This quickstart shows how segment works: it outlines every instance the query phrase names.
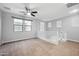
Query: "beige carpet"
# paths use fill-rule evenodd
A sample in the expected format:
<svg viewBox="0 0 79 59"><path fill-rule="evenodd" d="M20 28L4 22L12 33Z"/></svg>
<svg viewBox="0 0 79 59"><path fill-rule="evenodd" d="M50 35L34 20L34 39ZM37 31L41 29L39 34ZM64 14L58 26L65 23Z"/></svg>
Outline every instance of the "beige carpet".
<svg viewBox="0 0 79 59"><path fill-rule="evenodd" d="M39 39L30 39L22 41L21 41L7 44L0 47L0 51L2 54L12 56L10 55L17 56L79 56L79 43L72 42L68 42L60 43L59 45L55 45L44 41Z"/></svg>

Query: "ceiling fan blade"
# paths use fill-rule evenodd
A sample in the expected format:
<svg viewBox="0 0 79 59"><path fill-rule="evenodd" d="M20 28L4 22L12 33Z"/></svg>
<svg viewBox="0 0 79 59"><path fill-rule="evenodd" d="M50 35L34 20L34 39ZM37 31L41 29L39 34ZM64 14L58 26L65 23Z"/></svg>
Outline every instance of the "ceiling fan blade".
<svg viewBox="0 0 79 59"><path fill-rule="evenodd" d="M31 15L35 17L35 15L31 13Z"/></svg>
<svg viewBox="0 0 79 59"><path fill-rule="evenodd" d="M39 13L36 11L32 11L32 13Z"/></svg>
<svg viewBox="0 0 79 59"><path fill-rule="evenodd" d="M24 2L25 10L29 11L30 10L30 6L29 3L25 3Z"/></svg>
<svg viewBox="0 0 79 59"><path fill-rule="evenodd" d="M28 9L25 5L25 10L29 11L28 10Z"/></svg>
<svg viewBox="0 0 79 59"><path fill-rule="evenodd" d="M5 6L4 8L8 10L12 10L10 8Z"/></svg>
<svg viewBox="0 0 79 59"><path fill-rule="evenodd" d="M24 3L26 12L22 12L25 14L30 13L32 17L33 15L35 17L34 13L39 13L36 11L32 11L34 10L30 9L30 4L28 3Z"/></svg>
<svg viewBox="0 0 79 59"><path fill-rule="evenodd" d="M24 7L25 6L28 8L30 8L30 4L28 3L24 3Z"/></svg>

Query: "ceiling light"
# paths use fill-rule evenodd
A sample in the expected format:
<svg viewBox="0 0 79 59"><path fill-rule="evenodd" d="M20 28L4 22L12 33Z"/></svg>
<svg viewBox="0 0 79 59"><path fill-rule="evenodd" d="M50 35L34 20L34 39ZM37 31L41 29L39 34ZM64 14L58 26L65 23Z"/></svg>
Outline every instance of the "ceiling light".
<svg viewBox="0 0 79 59"><path fill-rule="evenodd" d="M27 15L32 15L29 13L27 13Z"/></svg>

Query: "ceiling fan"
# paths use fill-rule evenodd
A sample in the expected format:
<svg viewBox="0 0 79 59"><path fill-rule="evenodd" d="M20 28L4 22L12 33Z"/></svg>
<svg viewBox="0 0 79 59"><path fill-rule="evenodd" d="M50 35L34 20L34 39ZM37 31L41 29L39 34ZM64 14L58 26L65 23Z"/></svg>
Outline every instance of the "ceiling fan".
<svg viewBox="0 0 79 59"><path fill-rule="evenodd" d="M19 8L19 10L15 8L11 8L6 6L3 7L7 10L15 10L20 13L26 16L31 16L35 17L38 12L38 11L33 8L30 8L30 7L29 3L23 3L24 9L25 10L20 10Z"/></svg>
<svg viewBox="0 0 79 59"><path fill-rule="evenodd" d="M20 11L20 13L24 13L22 14L27 15L35 17L38 12L38 11L35 10L30 8L28 3L28 6L27 4L23 4L25 5L24 9L26 10L24 11Z"/></svg>

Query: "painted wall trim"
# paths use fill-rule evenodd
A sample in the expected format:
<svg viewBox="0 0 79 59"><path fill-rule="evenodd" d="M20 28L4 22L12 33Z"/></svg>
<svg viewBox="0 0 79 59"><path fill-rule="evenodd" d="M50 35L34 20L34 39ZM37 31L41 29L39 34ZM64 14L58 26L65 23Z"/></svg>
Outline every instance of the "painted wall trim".
<svg viewBox="0 0 79 59"><path fill-rule="evenodd" d="M68 41L78 42L79 44L79 40L67 39L67 41L70 40Z"/></svg>
<svg viewBox="0 0 79 59"><path fill-rule="evenodd" d="M0 45L4 45L8 43L11 43L21 41L32 39L36 38L37 37L33 37L31 38L23 39L19 39L11 41L7 41L0 44Z"/></svg>

